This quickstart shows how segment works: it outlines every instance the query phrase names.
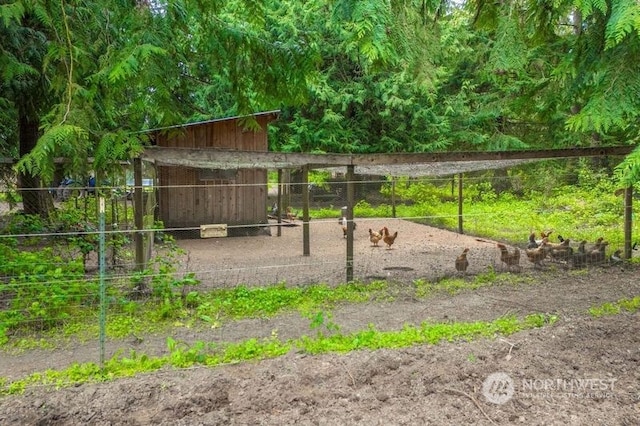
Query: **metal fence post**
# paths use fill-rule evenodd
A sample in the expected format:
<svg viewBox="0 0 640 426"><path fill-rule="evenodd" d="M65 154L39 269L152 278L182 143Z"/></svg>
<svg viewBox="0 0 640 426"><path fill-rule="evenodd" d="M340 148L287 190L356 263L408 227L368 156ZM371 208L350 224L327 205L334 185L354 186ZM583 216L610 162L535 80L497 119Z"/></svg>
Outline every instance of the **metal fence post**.
<svg viewBox="0 0 640 426"><path fill-rule="evenodd" d="M100 304L99 327L100 364L100 368L104 369L105 349L106 321L106 304L105 261L105 201L104 197L100 197L99 200L99 292Z"/></svg>

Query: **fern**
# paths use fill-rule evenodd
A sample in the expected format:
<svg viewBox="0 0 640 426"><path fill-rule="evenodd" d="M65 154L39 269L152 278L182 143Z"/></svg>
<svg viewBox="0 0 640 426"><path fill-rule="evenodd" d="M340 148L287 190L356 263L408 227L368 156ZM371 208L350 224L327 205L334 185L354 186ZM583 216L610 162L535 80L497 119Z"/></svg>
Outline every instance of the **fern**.
<svg viewBox="0 0 640 426"><path fill-rule="evenodd" d="M16 23L20 22L23 17L25 13L25 8L22 2L15 2L13 3L0 5L0 20L1 18L5 27L9 27L12 22Z"/></svg>
<svg viewBox="0 0 640 426"><path fill-rule="evenodd" d="M490 57L488 65L492 72L502 74L507 72L519 74L518 75L522 74L528 62L526 54L528 50L526 45L522 37L522 30L518 27L518 22L510 17L504 16L500 18L497 30L497 39L491 50Z"/></svg>
<svg viewBox="0 0 640 426"><path fill-rule="evenodd" d="M15 80L29 76L38 76L39 72L33 67L28 64L19 61L12 55L8 54L3 58L2 69L2 80L10 83Z"/></svg>
<svg viewBox="0 0 640 426"><path fill-rule="evenodd" d="M607 0L576 0L576 5L577 9L581 12L583 16L588 16L597 11L604 15L607 13L608 9Z"/></svg>
<svg viewBox="0 0 640 426"><path fill-rule="evenodd" d="M143 66L149 59L153 55L162 55L166 54L166 50L162 48L148 44L141 44L143 45L134 46L128 54L125 52L124 58L120 62L115 65L109 74L108 78L111 83L116 83L132 77L137 74L141 66Z"/></svg>
<svg viewBox="0 0 640 426"><path fill-rule="evenodd" d="M640 36L640 3L636 0L618 0L613 2L612 1L611 15L607 23L605 35L605 44L606 48L611 48L617 45L628 35L636 31Z"/></svg>
<svg viewBox="0 0 640 426"><path fill-rule="evenodd" d="M616 130L626 130L640 114L640 99L637 95L640 91L640 66L636 63L632 62L623 55L619 55L617 59L604 64L604 70L594 74L591 83L586 88L589 94L588 99L579 113L570 117L567 121L567 129L575 131L595 131L601 133L606 133Z"/></svg>
<svg viewBox="0 0 640 426"><path fill-rule="evenodd" d="M636 148L633 152L628 155L622 162L615 167L614 171L614 175L620 187L625 188L630 187L636 183L640 182L640 148Z"/></svg>

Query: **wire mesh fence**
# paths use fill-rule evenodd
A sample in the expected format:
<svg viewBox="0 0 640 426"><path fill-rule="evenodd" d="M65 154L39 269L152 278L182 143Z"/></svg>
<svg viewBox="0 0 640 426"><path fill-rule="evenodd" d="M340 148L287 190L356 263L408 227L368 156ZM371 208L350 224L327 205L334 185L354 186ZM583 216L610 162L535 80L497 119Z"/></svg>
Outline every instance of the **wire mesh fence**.
<svg viewBox="0 0 640 426"><path fill-rule="evenodd" d="M545 262L564 268L601 267L623 243L624 200L611 192L595 207L595 199L561 199L567 187L539 181L540 194L523 195L529 178L525 172L505 173L482 174L439 178L401 178L361 176L349 183L341 173L324 173L304 182L295 173L280 183L271 178L254 184L213 179L194 184L170 184L152 176L138 188L131 182L117 186L104 184L66 185L36 190L45 201L37 208L48 208L46 215L25 215L24 200L34 200L14 182L3 187L0 194L0 341L45 333L62 333L82 323L95 337L102 303L106 308L108 336L135 335L138 316L145 304L166 305L165 316L176 315L176 304L184 308L197 305L198 292L247 286L330 284L344 283L349 260L345 252L349 240L354 244L353 273L357 281L394 280L409 285L416 280L435 280L456 274L453 261L463 248L471 248L470 275L490 270L516 272L504 260L495 242L506 242L510 254L519 246L523 270L539 266L525 258L529 234L553 231L553 245L567 239L574 254L580 253L579 241L586 240L589 251L595 247L598 237L605 234L609 240L602 257L589 257L583 264L576 264L573 257L545 258ZM349 205L348 184L354 184L353 233L342 219ZM211 238L202 238L204 225L224 225L223 232ZM385 226L391 235L398 231L397 240L373 242L371 232L384 233ZM248 204L241 194L244 188L262 196ZM104 199L104 229L100 228L100 199ZM193 221L200 210L210 213L206 220ZM563 217L580 218L557 228ZM170 208L171 226L164 225L166 210ZM306 238L311 253L304 254ZM143 226L135 225L137 213ZM100 257L103 237L104 260ZM252 214L238 213L249 208ZM308 205L303 197L308 190ZM214 203L218 213L211 214ZM141 195L137 204L136 189Z"/></svg>

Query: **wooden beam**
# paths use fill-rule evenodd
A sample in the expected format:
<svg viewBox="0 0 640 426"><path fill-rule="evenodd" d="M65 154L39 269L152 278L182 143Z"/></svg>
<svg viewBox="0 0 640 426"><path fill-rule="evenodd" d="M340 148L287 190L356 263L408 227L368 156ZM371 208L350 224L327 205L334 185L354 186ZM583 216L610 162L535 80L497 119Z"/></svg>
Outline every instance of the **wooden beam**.
<svg viewBox="0 0 640 426"><path fill-rule="evenodd" d="M282 224L282 169L277 169L277 199L276 203L277 209L277 221L278 225ZM277 226L277 235L279 238L282 234L282 226Z"/></svg>
<svg viewBox="0 0 640 426"><path fill-rule="evenodd" d="M391 175L391 194L392 214L392 218L396 218L396 184L395 177Z"/></svg>
<svg viewBox="0 0 640 426"><path fill-rule="evenodd" d="M212 149L153 147L146 148L141 156L142 160L155 162L160 165L176 165L199 168L237 169L248 168L265 168L269 169L288 168L301 168L305 166L312 168L355 166L391 165L449 162L506 160L521 160L610 156L623 156L628 154L635 148L631 146L618 146L616 147L594 147L542 150L493 151L485 152L476 151L458 152L367 154L325 154L291 153L260 151L239 151Z"/></svg>
<svg viewBox="0 0 640 426"><path fill-rule="evenodd" d="M198 168L238 169L243 168L300 168L307 165L311 168L336 167L352 165L359 166L443 162L504 160L542 159L628 155L634 148L633 146L591 147L539 150L489 151L490 152L470 151L423 153L363 154L323 154L240 151L213 149L175 148L151 146L146 148L140 157L146 161L154 161L161 165L179 165ZM15 164L19 160L7 157L0 157L0 164ZM67 160L57 157L53 162L62 163Z"/></svg>
<svg viewBox="0 0 640 426"><path fill-rule="evenodd" d="M632 256L632 232L633 210L632 206L633 202L633 186L625 188L624 193L624 258L629 260Z"/></svg>

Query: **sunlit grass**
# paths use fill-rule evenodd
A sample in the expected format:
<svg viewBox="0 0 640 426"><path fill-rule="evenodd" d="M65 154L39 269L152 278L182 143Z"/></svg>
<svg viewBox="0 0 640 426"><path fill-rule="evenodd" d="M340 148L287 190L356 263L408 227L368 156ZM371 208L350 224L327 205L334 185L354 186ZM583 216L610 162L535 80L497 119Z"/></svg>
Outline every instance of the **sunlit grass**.
<svg viewBox="0 0 640 426"><path fill-rule="evenodd" d="M526 198L519 198L509 194L481 199L471 200L465 199L463 203L463 226L465 233L515 244L526 242L529 233L550 230L554 230L553 239L559 234L576 242L584 239L591 242L601 236L610 242L610 248L621 248L624 240L623 227L623 203L621 198L611 193L602 193L595 190L587 190L577 187L558 188L550 195L535 194ZM399 201L396 207L396 217L451 230L458 230L458 203L454 201L420 201L412 200L409 204ZM354 207L354 218L362 218L391 217L393 209L389 203L373 206L366 202L360 201ZM334 218L340 216L340 207L313 210L311 214L314 218ZM640 214L640 208L637 203L634 207L636 216Z"/></svg>

